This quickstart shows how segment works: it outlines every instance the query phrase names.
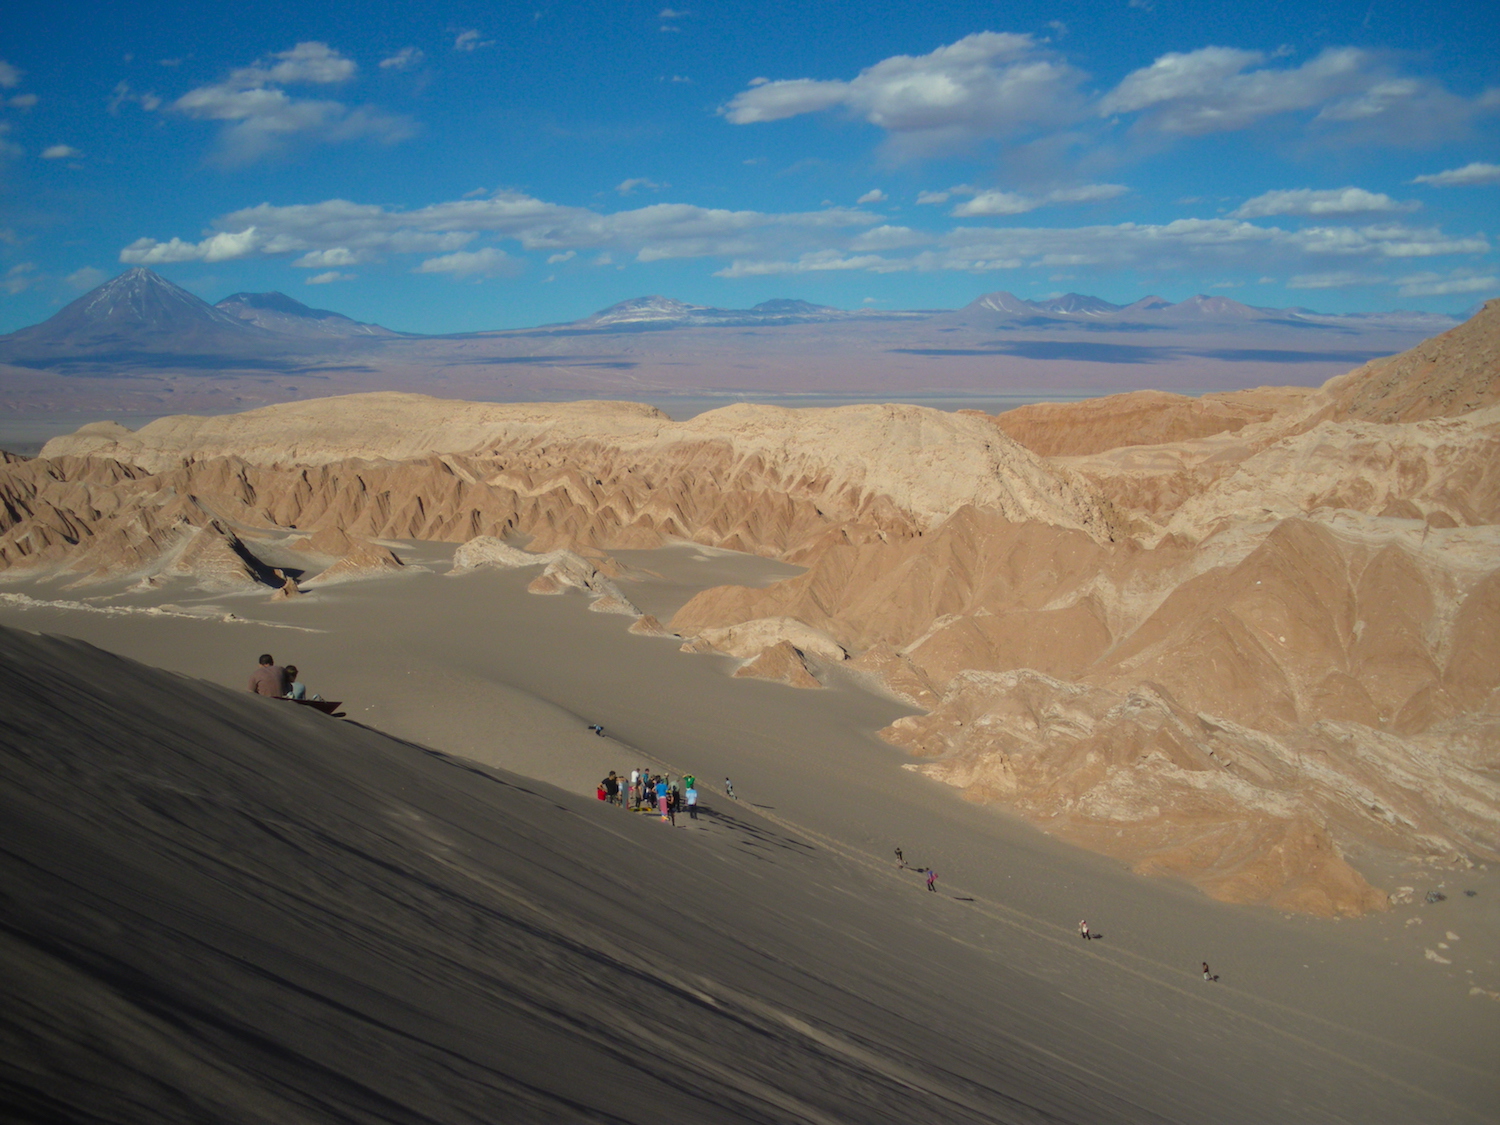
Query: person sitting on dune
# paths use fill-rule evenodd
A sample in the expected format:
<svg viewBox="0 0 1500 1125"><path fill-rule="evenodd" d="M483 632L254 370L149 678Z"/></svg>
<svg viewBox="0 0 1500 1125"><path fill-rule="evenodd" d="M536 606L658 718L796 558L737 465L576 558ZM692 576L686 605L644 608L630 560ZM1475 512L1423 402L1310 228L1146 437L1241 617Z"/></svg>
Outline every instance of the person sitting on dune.
<svg viewBox="0 0 1500 1125"><path fill-rule="evenodd" d="M266 696L278 697L287 696L290 686L290 680L285 669L275 665L272 654L263 654L259 657L258 666L249 681L249 690L253 693Z"/></svg>
<svg viewBox="0 0 1500 1125"><path fill-rule="evenodd" d="M288 683L287 697L296 700L302 700L306 698L306 685L299 680L299 669L294 665L287 665L284 670Z"/></svg>

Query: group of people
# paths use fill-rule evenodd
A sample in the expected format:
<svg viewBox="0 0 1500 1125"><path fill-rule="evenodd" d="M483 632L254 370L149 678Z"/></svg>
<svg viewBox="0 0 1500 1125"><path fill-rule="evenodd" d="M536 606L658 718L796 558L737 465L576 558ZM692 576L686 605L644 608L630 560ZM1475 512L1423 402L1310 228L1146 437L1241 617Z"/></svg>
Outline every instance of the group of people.
<svg viewBox="0 0 1500 1125"><path fill-rule="evenodd" d="M294 665L278 666L271 654L262 654L259 658L257 667L250 678L249 691L259 695L300 700L310 699L321 700L319 695L308 696L306 686L301 680L298 668Z"/></svg>
<svg viewBox="0 0 1500 1125"><path fill-rule="evenodd" d="M673 781L667 773L653 774L646 766L631 771L627 778L612 771L598 784L597 795L599 800L624 807L632 811L657 811L661 820L675 825L676 814L685 809L691 819L698 819L698 793L696 776L689 774L683 777L680 783Z"/></svg>

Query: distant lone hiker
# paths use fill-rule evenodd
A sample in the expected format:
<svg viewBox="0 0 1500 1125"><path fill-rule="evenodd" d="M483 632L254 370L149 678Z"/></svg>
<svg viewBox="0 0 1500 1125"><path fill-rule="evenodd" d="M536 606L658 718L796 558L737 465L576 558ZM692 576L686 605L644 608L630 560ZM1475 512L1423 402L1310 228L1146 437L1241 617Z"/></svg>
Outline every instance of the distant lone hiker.
<svg viewBox="0 0 1500 1125"><path fill-rule="evenodd" d="M726 777L725 784L726 795L731 799L737 800L731 780Z"/></svg>
<svg viewBox="0 0 1500 1125"><path fill-rule="evenodd" d="M935 893L935 885L937 878L934 869L928 868L926 872L926 885L929 892Z"/></svg>
<svg viewBox="0 0 1500 1125"><path fill-rule="evenodd" d="M898 862L898 868L905 868L904 856L901 847L895 847L894 852Z"/></svg>
<svg viewBox="0 0 1500 1125"><path fill-rule="evenodd" d="M1219 976L1212 974L1208 963L1206 961L1202 963L1203 980L1208 981L1217 981Z"/></svg>
<svg viewBox="0 0 1500 1125"><path fill-rule="evenodd" d="M249 690L253 693L264 696L283 697L287 695L290 688L290 682L285 670L274 663L274 658L269 654L263 654L259 657L258 666L249 679Z"/></svg>
<svg viewBox="0 0 1500 1125"><path fill-rule="evenodd" d="M1084 940L1091 940L1091 934L1087 920L1080 920L1078 926L1080 937Z"/></svg>

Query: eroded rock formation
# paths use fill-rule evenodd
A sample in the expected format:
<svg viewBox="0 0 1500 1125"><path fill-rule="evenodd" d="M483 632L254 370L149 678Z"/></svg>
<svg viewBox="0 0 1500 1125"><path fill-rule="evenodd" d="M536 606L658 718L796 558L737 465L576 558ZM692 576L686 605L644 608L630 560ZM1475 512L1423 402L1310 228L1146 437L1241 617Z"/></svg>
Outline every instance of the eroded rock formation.
<svg viewBox="0 0 1500 1125"><path fill-rule="evenodd" d="M135 433L104 423L50 443L37 460L0 463L0 568L14 574L191 576L221 584L277 581L254 551L276 536L329 566L301 587L397 564L381 540L459 541L454 567L541 565L534 592L585 591L595 609L638 616L606 551L686 540L803 563L805 573L763 589L725 587L700 593L665 626L638 619L636 632L680 634L686 651L732 653L744 674L809 688L837 667L874 678L924 711L883 732L918 758L912 767L1019 813L1072 840L1193 881L1215 896L1324 913L1363 912L1384 900L1355 867L1376 850L1500 861L1500 303L1406 356L1369 364L1314 391L1272 389L1194 400L1151 393L1027 409L997 419L894 405L799 411L738 405L675 424L650 407L605 403L504 407L381 393L275 407L225 418L165 418Z"/></svg>

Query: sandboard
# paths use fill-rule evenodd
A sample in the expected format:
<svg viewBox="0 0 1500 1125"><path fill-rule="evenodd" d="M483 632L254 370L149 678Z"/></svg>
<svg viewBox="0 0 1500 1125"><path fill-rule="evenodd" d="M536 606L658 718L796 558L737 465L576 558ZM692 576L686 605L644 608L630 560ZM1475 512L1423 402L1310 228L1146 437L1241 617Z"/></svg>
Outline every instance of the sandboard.
<svg viewBox="0 0 1500 1125"><path fill-rule="evenodd" d="M291 699L284 697L280 697L289 702L314 708L330 715L335 714L342 705L341 701L318 700L308 699Z"/></svg>

